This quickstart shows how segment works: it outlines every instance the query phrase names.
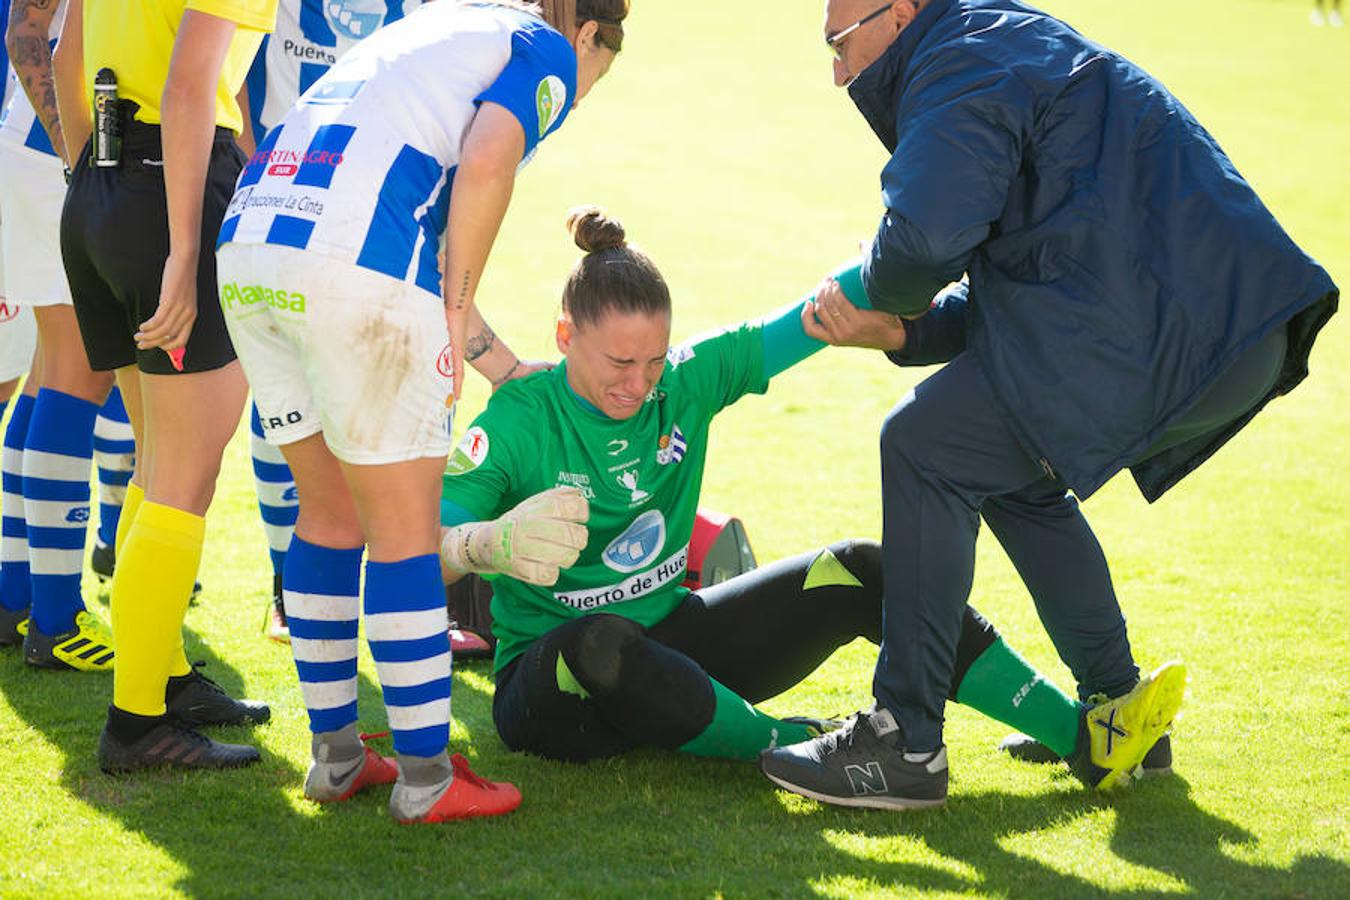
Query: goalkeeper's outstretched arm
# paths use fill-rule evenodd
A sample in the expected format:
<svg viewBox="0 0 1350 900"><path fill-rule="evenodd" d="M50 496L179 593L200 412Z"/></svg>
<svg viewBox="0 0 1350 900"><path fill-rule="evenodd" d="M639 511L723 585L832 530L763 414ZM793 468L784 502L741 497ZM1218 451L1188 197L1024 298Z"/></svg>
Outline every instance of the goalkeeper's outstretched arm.
<svg viewBox="0 0 1350 900"><path fill-rule="evenodd" d="M495 520L488 522L471 522L443 528L440 552L442 572L446 584L451 584L470 573L505 575L532 584L546 586L556 583L561 570L573 565L587 542L588 502L579 490L568 487L556 487L528 498Z"/></svg>

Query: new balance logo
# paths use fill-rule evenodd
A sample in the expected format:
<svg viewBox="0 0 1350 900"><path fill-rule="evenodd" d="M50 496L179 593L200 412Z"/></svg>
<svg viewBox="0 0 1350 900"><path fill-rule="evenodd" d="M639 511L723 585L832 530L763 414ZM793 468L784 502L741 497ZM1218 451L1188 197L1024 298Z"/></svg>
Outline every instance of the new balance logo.
<svg viewBox="0 0 1350 900"><path fill-rule="evenodd" d="M879 762L870 760L865 766L850 764L845 766L845 773L849 780L855 797L870 794L886 794L888 790L888 784Z"/></svg>
<svg viewBox="0 0 1350 900"><path fill-rule="evenodd" d="M67 522L74 523L88 523L90 516L90 511L88 507L77 507L70 510L65 517Z"/></svg>

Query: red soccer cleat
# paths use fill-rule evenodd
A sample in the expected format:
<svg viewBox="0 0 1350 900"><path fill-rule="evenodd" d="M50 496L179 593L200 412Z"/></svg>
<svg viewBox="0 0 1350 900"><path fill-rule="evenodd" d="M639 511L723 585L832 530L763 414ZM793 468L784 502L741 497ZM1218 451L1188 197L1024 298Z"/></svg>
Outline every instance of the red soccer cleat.
<svg viewBox="0 0 1350 900"><path fill-rule="evenodd" d="M450 784L424 814L411 818L401 818L397 811L402 804L399 796L401 784L395 787L395 796L391 798L391 811L403 824L420 823L437 823L453 820L506 814L516 809L521 803L521 793L513 784L502 782L494 782L481 778L470 769L468 761L459 753L450 757L453 769L453 778Z"/></svg>

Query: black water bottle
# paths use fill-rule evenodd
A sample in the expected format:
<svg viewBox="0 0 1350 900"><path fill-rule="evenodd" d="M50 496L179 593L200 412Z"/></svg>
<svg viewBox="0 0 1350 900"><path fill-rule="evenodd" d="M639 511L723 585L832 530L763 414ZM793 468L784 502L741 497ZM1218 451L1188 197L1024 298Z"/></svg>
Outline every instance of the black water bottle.
<svg viewBox="0 0 1350 900"><path fill-rule="evenodd" d="M100 68L95 77L93 108L93 144L90 156L90 166L102 168L118 167L120 161L122 138L122 123L118 108L117 81L112 69Z"/></svg>

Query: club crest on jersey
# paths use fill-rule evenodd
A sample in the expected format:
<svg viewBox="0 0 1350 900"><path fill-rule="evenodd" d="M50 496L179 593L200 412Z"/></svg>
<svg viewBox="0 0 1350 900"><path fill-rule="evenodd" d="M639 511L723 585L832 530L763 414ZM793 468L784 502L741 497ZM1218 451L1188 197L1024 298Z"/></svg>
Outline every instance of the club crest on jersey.
<svg viewBox="0 0 1350 900"><path fill-rule="evenodd" d="M324 0L323 5L325 17L333 30L342 35L358 40L369 35L383 24L387 7L385 0Z"/></svg>
<svg viewBox="0 0 1350 900"><path fill-rule="evenodd" d="M536 98L539 126L539 136L543 137L562 115L566 107L567 97L567 88L558 76L550 75L540 81L536 93Z"/></svg>
<svg viewBox="0 0 1350 900"><path fill-rule="evenodd" d="M650 510L638 516L625 531L613 540L602 553L602 558L606 566L621 573L630 573L644 567L654 560L664 546L666 537L666 526L663 514L658 510Z"/></svg>
<svg viewBox="0 0 1350 900"><path fill-rule="evenodd" d="M659 465L667 465L681 461L687 448L687 443L678 425L673 425L670 434L661 436L658 443L658 450L656 456L656 460Z"/></svg>
<svg viewBox="0 0 1350 900"><path fill-rule="evenodd" d="M490 442L487 434L480 426L473 426L466 432L450 458L446 471L448 475L462 475L479 467L487 458Z"/></svg>
<svg viewBox="0 0 1350 900"><path fill-rule="evenodd" d="M670 348L667 353L667 361L671 367L676 367L689 360L694 358L696 354L694 348L690 343L685 345L675 346Z"/></svg>

